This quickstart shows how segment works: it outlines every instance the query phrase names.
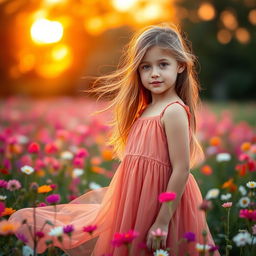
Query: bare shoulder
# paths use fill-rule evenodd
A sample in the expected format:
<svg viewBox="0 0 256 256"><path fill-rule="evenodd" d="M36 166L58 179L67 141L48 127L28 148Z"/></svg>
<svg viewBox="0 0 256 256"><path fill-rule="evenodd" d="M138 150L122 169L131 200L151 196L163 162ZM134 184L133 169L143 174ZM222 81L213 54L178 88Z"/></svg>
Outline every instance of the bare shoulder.
<svg viewBox="0 0 256 256"><path fill-rule="evenodd" d="M188 119L186 109L185 111L184 107L177 103L178 104L173 104L166 108L166 109L162 117L162 122L165 128L167 125L168 127L173 126L179 128L184 127L185 129L187 125L188 127Z"/></svg>

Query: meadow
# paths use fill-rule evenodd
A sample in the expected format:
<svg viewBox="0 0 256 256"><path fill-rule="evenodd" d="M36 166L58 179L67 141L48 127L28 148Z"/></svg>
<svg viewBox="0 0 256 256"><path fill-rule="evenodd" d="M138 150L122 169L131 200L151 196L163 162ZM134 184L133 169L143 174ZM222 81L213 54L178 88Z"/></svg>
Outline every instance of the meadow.
<svg viewBox="0 0 256 256"><path fill-rule="evenodd" d="M27 238L21 233L17 238L14 234L18 226L24 224L11 225L8 221L9 216L19 209L26 207L42 207L59 203L67 203L82 194L91 190L108 186L120 162L113 158L113 150L105 144L111 130L107 124L111 117L111 113L107 112L92 116L94 111L103 107L105 103L85 98L73 98L67 97L43 99L36 99L17 97L12 97L0 101L0 222L0 255L36 255L35 251L26 246ZM208 224L221 255L256 255L256 206L255 202L256 184L256 134L255 103L238 103L234 102L222 103L204 102L202 108L198 114L198 131L197 135L203 147L206 159L191 171L199 184L204 200L203 204L199 206L207 215ZM196 243L196 238L191 240L186 235L183 242L193 243L197 246L200 256L213 254L216 249L209 246ZM72 240L72 232L76 232L73 226L66 226L59 233L53 228L52 237L69 236ZM49 241L47 252L43 255L65 255L61 250L53 247ZM129 241L116 241L115 246L128 246L137 235L131 234ZM39 234L34 233L37 244L44 235L43 231ZM167 251L157 250L154 255L168 255ZM83 227L85 232L94 232L87 227Z"/></svg>

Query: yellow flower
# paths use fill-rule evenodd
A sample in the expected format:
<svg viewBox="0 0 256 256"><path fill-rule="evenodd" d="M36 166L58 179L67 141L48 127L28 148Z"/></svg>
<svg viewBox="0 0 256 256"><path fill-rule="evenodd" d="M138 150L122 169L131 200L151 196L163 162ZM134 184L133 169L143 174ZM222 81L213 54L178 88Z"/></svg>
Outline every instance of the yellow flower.
<svg viewBox="0 0 256 256"><path fill-rule="evenodd" d="M17 223L12 222L12 223L7 220L2 220L4 221L0 221L0 234L3 235L14 234L19 227L20 225L20 223L16 222Z"/></svg>
<svg viewBox="0 0 256 256"><path fill-rule="evenodd" d="M17 210L15 210L12 208L5 208L3 212L2 211L2 216L7 216L12 214Z"/></svg>
<svg viewBox="0 0 256 256"><path fill-rule="evenodd" d="M256 188L256 182L252 181L250 181L246 183L246 186L249 188Z"/></svg>
<svg viewBox="0 0 256 256"><path fill-rule="evenodd" d="M251 146L251 143L249 142L245 142L241 145L241 149L242 151L246 151L250 150Z"/></svg>
<svg viewBox="0 0 256 256"><path fill-rule="evenodd" d="M51 186L47 185L43 185L39 187L38 188L37 192L40 193L47 193L51 191L52 191L52 190Z"/></svg>

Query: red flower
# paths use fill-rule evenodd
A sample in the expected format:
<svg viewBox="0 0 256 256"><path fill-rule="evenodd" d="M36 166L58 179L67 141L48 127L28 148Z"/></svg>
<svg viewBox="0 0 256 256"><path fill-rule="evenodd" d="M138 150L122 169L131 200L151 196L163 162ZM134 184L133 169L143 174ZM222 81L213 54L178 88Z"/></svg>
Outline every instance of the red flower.
<svg viewBox="0 0 256 256"><path fill-rule="evenodd" d="M115 233L114 235L114 239L111 241L112 245L118 247L124 244L126 245L132 242L139 234L139 233L133 230L130 230L126 233Z"/></svg>
<svg viewBox="0 0 256 256"><path fill-rule="evenodd" d="M163 192L165 193L161 193L158 198L161 203L164 202L172 201L175 200L176 196L176 193L174 192Z"/></svg>
<svg viewBox="0 0 256 256"><path fill-rule="evenodd" d="M33 142L29 144L28 148L28 152L30 153L34 153L35 154L39 153L40 148L38 143L34 142Z"/></svg>
<svg viewBox="0 0 256 256"><path fill-rule="evenodd" d="M90 234L94 233L92 232L95 231L97 227L96 225L91 225L83 227L83 231L86 232L90 233Z"/></svg>

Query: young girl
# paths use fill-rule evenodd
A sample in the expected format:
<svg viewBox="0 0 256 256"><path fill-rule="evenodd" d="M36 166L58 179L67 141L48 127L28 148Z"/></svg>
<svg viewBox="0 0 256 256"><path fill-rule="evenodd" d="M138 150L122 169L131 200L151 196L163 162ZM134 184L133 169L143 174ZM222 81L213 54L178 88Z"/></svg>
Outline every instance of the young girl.
<svg viewBox="0 0 256 256"><path fill-rule="evenodd" d="M199 102L198 94L199 85L196 79L194 67L195 57L190 51L179 31L174 25L162 24L158 26L150 26L140 31L132 38L124 55L123 61L117 70L112 74L98 78L94 83L102 86L89 90L102 95L114 95L108 108L114 107L113 131L109 144L114 146L115 154L122 160L109 186L91 191L66 204L57 205L56 223L58 227L73 224L75 228L72 237L72 243L70 248L69 236L63 236L63 243L55 239L54 245L60 247L69 255L98 256L107 255L122 256L129 255L126 246L115 247L111 243L115 233L124 233L134 229L140 234L131 242L130 255L134 256L145 255L153 255L153 250L159 249L151 232L159 228L168 234L161 238L160 246L163 250L169 248L170 256L183 256L187 253L194 256L199 255L196 248L196 243L215 244L208 228L204 212L199 209L202 199L200 190L190 170L197 163L203 159L203 152L195 136L196 128L195 110ZM36 229L42 226L45 220L54 218L54 208L50 206L36 208ZM31 208L26 208L18 211L11 216L9 220L18 221L27 219L28 223L33 226L33 212ZM164 203L160 203L158 199L159 193L173 191L177 195L170 208ZM180 242L186 231L195 233L196 242ZM41 239L36 250L40 253L46 249L45 241L50 238L45 231L46 236ZM91 237L81 229L88 225L98 225ZM24 225L17 231L23 233L29 237L28 228ZM45 230L50 231L51 227L46 225ZM206 238L202 234L202 230L206 230ZM28 244L33 247L31 239ZM220 255L216 250L214 256Z"/></svg>

